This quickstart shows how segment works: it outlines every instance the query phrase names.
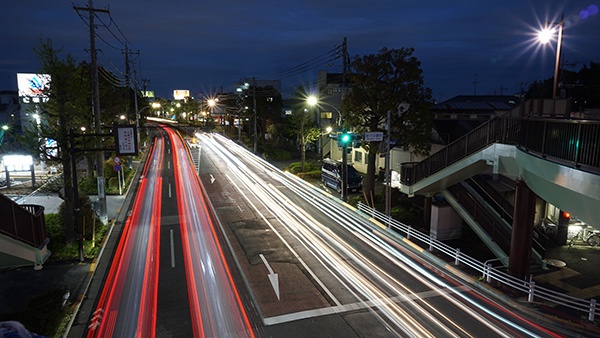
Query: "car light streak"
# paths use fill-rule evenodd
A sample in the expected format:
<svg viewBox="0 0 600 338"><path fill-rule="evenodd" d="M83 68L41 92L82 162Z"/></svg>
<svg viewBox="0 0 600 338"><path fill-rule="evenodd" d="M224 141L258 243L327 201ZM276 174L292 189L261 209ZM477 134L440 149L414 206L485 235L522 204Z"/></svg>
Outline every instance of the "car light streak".
<svg viewBox="0 0 600 338"><path fill-rule="evenodd" d="M160 214L156 215L156 208L160 209L160 198L155 196L160 193L160 178L161 162L156 159L162 158L164 150L162 137L157 139L152 149L151 157L148 162L154 165L144 165L143 177L134 204L134 211L125 223L122 235L113 259L105 285L96 308L101 309L105 314L98 324L88 329L87 337L140 336L154 336L158 269L157 243L159 234L156 230ZM139 243L147 243L146 247Z"/></svg>
<svg viewBox="0 0 600 338"><path fill-rule="evenodd" d="M320 255L325 262L337 271L339 275L344 276L346 281L352 285L361 295L356 299L372 301L383 312L388 314L388 319L395 323L395 326L405 333L411 335L416 332L424 336L432 335L427 330L398 306L389 301L389 297L376 287L366 278L347 262L356 262L365 260L352 256L348 251L341 248L332 248L325 244L321 237L314 235L309 229L308 224L318 224L315 220L304 219L301 224L279 205L285 205L289 207L294 204L284 200L274 190L263 184L255 183L248 189L262 202L264 206L271 209L273 215L281 219L281 223L288 227L299 236L304 238L302 242L312 247L316 257ZM244 175L242 182L246 182L248 177ZM279 203L273 203L279 197ZM296 209L296 216L301 212ZM350 261L344 258L351 257ZM390 328L393 333L396 329ZM240 168L244 166L231 166ZM450 332L447 328L443 331ZM319 229L325 229L322 225ZM270 194L266 193L268 189Z"/></svg>
<svg viewBox="0 0 600 338"><path fill-rule="evenodd" d="M175 195L177 196L183 245L184 261L192 317L194 336L237 337L243 336L255 337L229 269L216 232L212 212L208 209L201 183L192 164L192 159L180 136L167 129L172 141L173 157L173 167L177 172L175 184Z"/></svg>
<svg viewBox="0 0 600 338"><path fill-rule="evenodd" d="M357 299L375 304L386 318L385 323L392 322L400 330L409 335L428 336L433 334L390 299L390 295L399 295L419 313L446 335L459 336L470 335L459 324L454 322L424 299L413 296L417 293L396 280L334 234L331 230L297 207L276 189L263 181L240 160L243 158L302 197L338 223L350 233L411 276L496 334L503 336L517 335L500 328L499 323L506 329L515 330L530 337L538 335L508 318L515 318L553 336L557 336L549 331L516 315L509 312L472 291L470 293L497 310L494 311L460 292L448 291L455 289L442 279L404 255L379 237L367 222L337 203L330 203L331 198L298 178L283 174L269 164L263 164L260 159L218 135L204 137L202 142L223 159L238 181L245 185L248 191L252 194L320 261L330 269L337 271L336 278L342 278L353 287ZM215 138L219 138L219 142L228 142L232 147L219 146ZM497 311L505 313L507 317L502 316ZM496 324L488 320L494 317ZM241 194L245 193L236 185ZM377 279L378 284L371 283ZM382 290L383 285L388 291ZM482 318L482 313L488 316Z"/></svg>

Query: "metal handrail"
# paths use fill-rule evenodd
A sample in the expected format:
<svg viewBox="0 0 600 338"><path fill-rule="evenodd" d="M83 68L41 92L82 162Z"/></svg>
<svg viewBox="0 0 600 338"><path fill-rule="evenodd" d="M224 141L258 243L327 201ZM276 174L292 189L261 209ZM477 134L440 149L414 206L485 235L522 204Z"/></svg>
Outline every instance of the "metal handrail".
<svg viewBox="0 0 600 338"><path fill-rule="evenodd" d="M485 263L464 254L457 248L453 248L442 242L435 239L431 236L414 229L410 226L400 222L359 201L358 206L359 212L363 213L379 222L388 226L388 230L395 234L399 234L414 242L419 242L424 245L428 246L428 251L437 251L442 253L452 259L455 265L462 264L480 273L482 278L490 285L493 281L502 284L526 295L528 302L533 302L536 298L582 312L587 313L589 321L594 321L596 306L596 299L587 300L574 297L536 285L533 277L529 280L522 280L493 267L489 262ZM394 236L390 236L390 239L394 240Z"/></svg>
<svg viewBox="0 0 600 338"><path fill-rule="evenodd" d="M0 221L0 233L18 240L38 248L43 246L47 241L45 220L44 213L44 207L37 205L19 205L4 195L0 194Z"/></svg>
<svg viewBox="0 0 600 338"><path fill-rule="evenodd" d="M600 141L600 121L590 120L547 119L535 118L496 117L484 123L465 135L420 162L412 162L402 163L400 180L403 185L411 185L435 173L489 145L496 143L513 144L530 153L564 165L598 174L600 174L600 152L598 148Z"/></svg>

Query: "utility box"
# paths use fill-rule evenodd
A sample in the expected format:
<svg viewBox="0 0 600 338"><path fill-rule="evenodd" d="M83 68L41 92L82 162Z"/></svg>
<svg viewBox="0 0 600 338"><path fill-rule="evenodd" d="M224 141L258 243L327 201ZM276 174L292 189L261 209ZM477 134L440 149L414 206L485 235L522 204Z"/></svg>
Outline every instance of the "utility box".
<svg viewBox="0 0 600 338"><path fill-rule="evenodd" d="M459 214L447 203L432 204L431 213L431 218L430 233L433 238L442 241L447 240L456 239L461 237L462 221L463 221Z"/></svg>

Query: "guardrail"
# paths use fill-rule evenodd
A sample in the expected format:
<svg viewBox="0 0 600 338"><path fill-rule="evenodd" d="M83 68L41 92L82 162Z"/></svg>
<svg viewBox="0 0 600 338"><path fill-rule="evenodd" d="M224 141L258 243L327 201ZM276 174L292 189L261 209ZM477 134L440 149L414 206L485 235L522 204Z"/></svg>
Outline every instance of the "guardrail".
<svg viewBox="0 0 600 338"><path fill-rule="evenodd" d="M482 262L462 253L459 248L453 248L442 242L407 225L397 221L381 212L359 201L358 206L359 211L387 226L388 228L414 242L427 246L429 251L437 251L442 253L452 259L455 265L462 264L480 273L482 278L489 284L493 282L499 283L511 288L522 293L527 296L527 301L532 302L536 299L541 299L545 301L583 312L588 314L588 321L594 321L596 308L596 299L586 300L574 297L536 285L532 277L529 281L520 279L493 267L490 261Z"/></svg>

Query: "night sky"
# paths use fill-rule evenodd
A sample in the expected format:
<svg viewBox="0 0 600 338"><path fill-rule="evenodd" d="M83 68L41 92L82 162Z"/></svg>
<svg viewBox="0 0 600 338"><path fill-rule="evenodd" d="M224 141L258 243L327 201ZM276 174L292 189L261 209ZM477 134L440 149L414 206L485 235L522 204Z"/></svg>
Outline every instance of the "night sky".
<svg viewBox="0 0 600 338"><path fill-rule="evenodd" d="M530 82L553 76L556 42L542 46L537 42L535 31L548 22L558 22L564 14L563 54L567 69L577 70L591 61L600 62L600 22L599 3L587 1L505 0L425 0L421 1L383 0L360 1L314 0L263 1L213 0L94 0L94 8L110 9L110 15L97 12L99 63L124 81L125 65L123 52L127 40L140 88L142 79L148 79L148 89L165 98L172 98L173 89L189 89L194 96L223 90L228 91L243 78L280 79L284 97L300 84L313 85L318 71L342 72L342 59L335 59L335 50L346 36L350 56L376 53L381 48L413 47L424 71L425 85L433 90L434 98L439 101L458 95L516 94ZM88 1L40 0L3 0L1 25L0 90L16 90L16 73L34 73L39 71L39 64L33 51L40 38L52 40L54 46L82 61L89 60L89 35L86 13L77 14L72 5L87 7Z"/></svg>

